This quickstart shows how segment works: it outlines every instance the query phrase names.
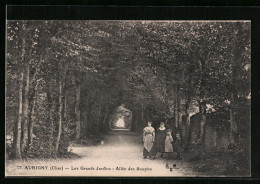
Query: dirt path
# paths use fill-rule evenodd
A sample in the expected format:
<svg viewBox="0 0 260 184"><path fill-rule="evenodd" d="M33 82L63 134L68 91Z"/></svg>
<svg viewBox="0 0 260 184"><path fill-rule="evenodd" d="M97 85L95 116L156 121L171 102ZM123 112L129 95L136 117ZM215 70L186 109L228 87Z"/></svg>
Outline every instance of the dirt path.
<svg viewBox="0 0 260 184"><path fill-rule="evenodd" d="M6 174L10 175L53 176L129 176L148 176L159 177L164 176L168 177L189 176L195 176L187 163L180 161L172 160L169 165L176 164L178 166L171 171L165 167L166 162L163 158L158 158L154 160L147 159L143 159L142 154L142 150L143 150L140 136L132 132L128 131L117 130L106 136L104 140L104 144L100 144L99 146L90 146L86 147L78 146L72 146L70 149L75 153L82 157L80 159L67 160L32 160L20 162L7 162L6 166ZM33 168L27 166L39 166Z"/></svg>

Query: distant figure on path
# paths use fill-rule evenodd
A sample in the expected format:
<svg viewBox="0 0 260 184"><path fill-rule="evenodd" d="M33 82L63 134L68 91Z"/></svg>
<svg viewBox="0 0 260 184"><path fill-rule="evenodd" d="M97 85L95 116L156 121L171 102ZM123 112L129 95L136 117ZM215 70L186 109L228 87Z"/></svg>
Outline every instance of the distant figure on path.
<svg viewBox="0 0 260 184"><path fill-rule="evenodd" d="M156 132L155 139L155 143L154 147L152 151L153 155L153 159L155 159L155 155L156 156L158 152L161 153L161 157L163 157L163 153L165 152L165 144L166 134L166 130L164 122L162 122L161 121L160 126Z"/></svg>
<svg viewBox="0 0 260 184"><path fill-rule="evenodd" d="M152 155L151 151L154 145L155 133L155 131L153 127L152 126L152 122L148 122L147 125L148 126L143 129L143 139L144 145L143 154L144 158L147 158L147 156L150 156L151 159Z"/></svg>

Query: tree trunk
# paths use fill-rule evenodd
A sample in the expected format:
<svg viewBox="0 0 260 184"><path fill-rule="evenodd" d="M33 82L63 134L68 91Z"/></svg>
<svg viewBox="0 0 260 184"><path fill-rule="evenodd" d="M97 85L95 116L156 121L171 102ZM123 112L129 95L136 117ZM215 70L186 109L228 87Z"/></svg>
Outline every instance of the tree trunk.
<svg viewBox="0 0 260 184"><path fill-rule="evenodd" d="M143 104L141 104L141 124L144 124L144 111Z"/></svg>
<svg viewBox="0 0 260 184"><path fill-rule="evenodd" d="M200 117L200 130L198 142L201 146L201 148L200 150L203 154L205 151L205 133L206 117L206 104L205 102L201 100L202 101L199 101Z"/></svg>
<svg viewBox="0 0 260 184"><path fill-rule="evenodd" d="M88 102L85 102L84 105L83 104L81 111L82 109L81 118L81 138L85 140L86 139L87 125L88 121L87 123L87 114L88 116L87 112L88 114L87 110L87 106ZM85 94L83 92L82 96L83 94L83 99L86 98L87 98Z"/></svg>
<svg viewBox="0 0 260 184"><path fill-rule="evenodd" d="M180 117L181 119L180 105L180 95L179 90L181 89L177 88L177 110L176 108L177 114L177 122L178 128L181 128Z"/></svg>
<svg viewBox="0 0 260 184"><path fill-rule="evenodd" d="M68 103L67 95L67 91L65 91L64 98L64 119L67 120L67 116L68 106L67 102Z"/></svg>
<svg viewBox="0 0 260 184"><path fill-rule="evenodd" d="M33 128L35 119L33 117L32 119L32 115L34 117L35 108L36 98L36 90L37 82L36 77L40 69L40 63L42 62L39 62L39 64L37 64L36 69L34 73L31 78L29 86L29 89L32 88L32 91L30 95L28 94L29 103L28 120L28 137L27 146L27 150L30 150L33 140ZM42 55L40 55L40 61L43 61L42 60Z"/></svg>
<svg viewBox="0 0 260 184"><path fill-rule="evenodd" d="M76 102L75 106L76 122L76 140L79 140L81 135L81 127L80 112L80 92L81 88L80 85L77 85L76 88Z"/></svg>
<svg viewBox="0 0 260 184"><path fill-rule="evenodd" d="M102 102L102 98L98 105L98 115L97 119L96 132L99 133L100 120L101 114Z"/></svg>
<svg viewBox="0 0 260 184"><path fill-rule="evenodd" d="M189 150L190 142L191 135L190 124L190 116L189 109L191 100L188 96L188 98L185 105L185 119L186 117L185 122L185 134L184 141L185 147L185 151L188 151Z"/></svg>
<svg viewBox="0 0 260 184"><path fill-rule="evenodd" d="M205 82L206 74L206 62L207 62L209 58L209 53L206 59L207 60L201 60L201 76L200 91L200 100L198 100L199 105L200 119L200 130L198 142L199 143L201 147L200 150L203 155L205 152L205 134L206 116L206 102L204 101L205 97L205 92L206 80Z"/></svg>
<svg viewBox="0 0 260 184"><path fill-rule="evenodd" d="M29 63L27 63L25 69L25 77L26 83L24 88L24 92L23 109L23 119L22 123L21 146L21 152L24 152L24 150L27 144L26 143L28 139L28 128L27 130L28 124L28 116L29 98L29 91L30 75L29 76L30 72Z"/></svg>
<svg viewBox="0 0 260 184"><path fill-rule="evenodd" d="M177 83L175 86L174 93L174 98L175 96L174 103L174 111L175 125L176 130L178 127L178 107L177 102L178 104L177 100L178 102L178 92L176 91L178 91L177 87Z"/></svg>
<svg viewBox="0 0 260 184"><path fill-rule="evenodd" d="M136 123L137 119L136 115L136 111L134 108L132 111L132 117L131 130L134 131L136 130Z"/></svg>
<svg viewBox="0 0 260 184"><path fill-rule="evenodd" d="M191 76L192 75L189 75L188 84L189 85L188 90L187 98L185 106L185 116L186 118L184 124L185 122L185 141L184 139L185 147L185 151L189 151L190 143L191 134L190 121L190 114L189 112L191 101L192 92L193 80Z"/></svg>
<svg viewBox="0 0 260 184"><path fill-rule="evenodd" d="M237 131L237 125L235 121L234 114L234 84L236 72L234 65L235 63L235 59L232 59L231 62L231 68L230 87L230 106L229 110L230 118L230 131L229 133L230 143L233 144L235 143L235 136L234 136ZM236 56L235 51L236 51L236 47L235 45L232 51L232 53L234 54L233 58L234 57Z"/></svg>
<svg viewBox="0 0 260 184"><path fill-rule="evenodd" d="M115 112L114 106L110 106L109 110L109 114L107 118L108 123L107 126L108 124L108 129L109 131L113 130L114 127L112 125L112 121L114 120Z"/></svg>
<svg viewBox="0 0 260 184"><path fill-rule="evenodd" d="M142 113L140 107L139 108L136 113L137 116L136 119L137 117L136 121L137 119L136 124L136 129L134 130L139 131L140 130L140 126L142 119Z"/></svg>
<svg viewBox="0 0 260 184"><path fill-rule="evenodd" d="M59 82L59 98L58 96L59 102L58 119L58 132L56 140L55 149L55 154L57 157L59 150L59 146L61 137L62 129L62 113L63 107L62 109L63 105L62 101L63 93L63 80L62 80L64 76L62 76L62 72L60 71ZM60 70L63 70L62 69L62 65L60 62Z"/></svg>
<svg viewBox="0 0 260 184"><path fill-rule="evenodd" d="M28 139L27 144L27 148L29 151L32 144L33 140L33 133L34 119L31 117L34 116L36 99L34 98L33 97L33 101L30 108L30 115L28 119Z"/></svg>
<svg viewBox="0 0 260 184"><path fill-rule="evenodd" d="M22 40L22 47L21 52L22 50L21 57L21 70L19 78L19 103L18 118L16 123L14 127L14 133L13 150L14 158L21 158L21 132L23 116L23 87L24 73L22 65L23 65L25 58L25 46L26 42L24 38Z"/></svg>
<svg viewBox="0 0 260 184"><path fill-rule="evenodd" d="M49 114L50 114L49 120L50 122L50 129L49 144L49 154L52 155L53 151L53 143L54 137L53 139L54 127L54 119L55 105L55 101L53 98L51 102L52 103L51 106Z"/></svg>
<svg viewBox="0 0 260 184"><path fill-rule="evenodd" d="M19 81L19 106L18 115L18 119L15 125L14 130L14 139L13 144L14 158L21 158L21 128L23 112L23 79L23 75L24 75L23 71L21 71Z"/></svg>
<svg viewBox="0 0 260 184"><path fill-rule="evenodd" d="M90 120L91 120L91 115L93 107L94 101L91 101L89 98L88 102L89 102L87 113L87 119L86 117L87 121L86 124L87 122L87 132L90 134L92 130L91 131L92 128Z"/></svg>
<svg viewBox="0 0 260 184"><path fill-rule="evenodd" d="M108 126L110 127L108 127L110 131L114 128L112 128L112 122L113 116L112 113L108 121Z"/></svg>
<svg viewBox="0 0 260 184"><path fill-rule="evenodd" d="M106 122L107 124L107 119L109 115L109 113L108 104L106 104L104 115L104 116L101 127L101 128L104 133Z"/></svg>
<svg viewBox="0 0 260 184"><path fill-rule="evenodd" d="M146 118L147 122L150 121L149 116L149 109L147 107L146 112Z"/></svg>
<svg viewBox="0 0 260 184"><path fill-rule="evenodd" d="M237 131L237 125L234 118L233 106L234 102L234 95L232 91L230 94L230 107L229 111L230 115L230 136L229 134L230 138L230 143L233 144L235 143L235 137L234 135Z"/></svg>

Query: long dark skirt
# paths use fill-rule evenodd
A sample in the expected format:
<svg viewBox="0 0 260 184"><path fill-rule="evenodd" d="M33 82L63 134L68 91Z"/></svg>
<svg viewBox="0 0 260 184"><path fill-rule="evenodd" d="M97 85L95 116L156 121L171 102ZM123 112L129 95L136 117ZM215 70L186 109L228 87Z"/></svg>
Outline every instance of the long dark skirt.
<svg viewBox="0 0 260 184"><path fill-rule="evenodd" d="M156 156L156 155L158 151L157 152L157 148L156 144L155 144L149 153L151 157L152 155L153 157Z"/></svg>
<svg viewBox="0 0 260 184"><path fill-rule="evenodd" d="M156 132L155 139L155 143L153 147L150 152L151 157L152 156L157 156L155 155L159 152L160 153L164 153L165 151L165 145L166 131L164 130L159 130Z"/></svg>
<svg viewBox="0 0 260 184"><path fill-rule="evenodd" d="M165 144L166 134L166 130L157 130L155 138L155 146L154 146L156 150L156 154L158 152L162 153L165 152Z"/></svg>
<svg viewBox="0 0 260 184"><path fill-rule="evenodd" d="M143 152L143 156L153 156L155 154L152 152L153 148L152 148L149 153L144 147Z"/></svg>

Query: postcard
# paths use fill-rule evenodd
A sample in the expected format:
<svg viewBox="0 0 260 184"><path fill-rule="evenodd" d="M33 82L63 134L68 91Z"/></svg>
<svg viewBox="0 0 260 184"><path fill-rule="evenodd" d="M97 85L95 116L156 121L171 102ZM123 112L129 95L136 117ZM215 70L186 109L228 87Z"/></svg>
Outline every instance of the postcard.
<svg viewBox="0 0 260 184"><path fill-rule="evenodd" d="M250 161L251 157L251 111L251 20L245 20L43 20L6 20L6 29L6 158L5 176L35 176L131 177L247 177L251 175Z"/></svg>

